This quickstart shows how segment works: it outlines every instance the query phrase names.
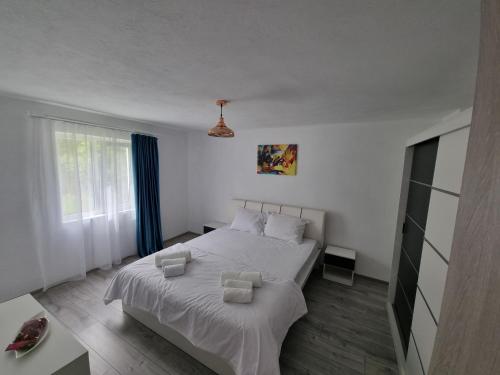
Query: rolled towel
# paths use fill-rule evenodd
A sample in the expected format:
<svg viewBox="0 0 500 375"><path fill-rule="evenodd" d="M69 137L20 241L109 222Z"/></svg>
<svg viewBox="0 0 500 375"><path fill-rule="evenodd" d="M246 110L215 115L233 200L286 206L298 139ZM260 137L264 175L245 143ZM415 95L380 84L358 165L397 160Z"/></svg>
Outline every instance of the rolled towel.
<svg viewBox="0 0 500 375"><path fill-rule="evenodd" d="M238 280L251 281L254 287L261 287L263 283L262 276L261 272L221 272L221 284L223 287L226 280Z"/></svg>
<svg viewBox="0 0 500 375"><path fill-rule="evenodd" d="M243 303L248 303L252 302L253 296L253 289L233 288L228 287L224 287L223 300L224 302Z"/></svg>
<svg viewBox="0 0 500 375"><path fill-rule="evenodd" d="M187 263L191 261L191 247L188 246L182 243L176 243L172 248L172 250L176 251L180 251L184 252L186 259Z"/></svg>
<svg viewBox="0 0 500 375"><path fill-rule="evenodd" d="M181 264L185 265L186 264L186 260L185 256L180 258L166 259L162 259L161 262L161 267L172 265Z"/></svg>
<svg viewBox="0 0 500 375"><path fill-rule="evenodd" d="M184 257L186 259L186 263L191 261L191 251L187 249L180 249L182 250L163 251L163 250L155 254L155 263L157 267L161 267L161 261L164 259L172 259Z"/></svg>
<svg viewBox="0 0 500 375"><path fill-rule="evenodd" d="M163 267L163 271L164 275L165 278L170 277L183 275L185 272L185 264L176 264L172 265L167 265Z"/></svg>
<svg viewBox="0 0 500 375"><path fill-rule="evenodd" d="M251 289L252 289L253 285L251 281L238 280L226 279L224 283L224 287L231 288Z"/></svg>

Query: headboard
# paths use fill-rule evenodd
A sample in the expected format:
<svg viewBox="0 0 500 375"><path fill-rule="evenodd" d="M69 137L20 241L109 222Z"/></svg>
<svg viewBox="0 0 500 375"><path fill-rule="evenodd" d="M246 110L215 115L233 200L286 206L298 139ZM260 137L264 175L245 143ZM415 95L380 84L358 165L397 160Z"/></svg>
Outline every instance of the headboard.
<svg viewBox="0 0 500 375"><path fill-rule="evenodd" d="M304 237L316 240L321 248L323 249L325 233L325 220L326 212L322 210L279 204L248 200L238 199L233 199L231 203L230 219L233 219L237 209L241 207L267 213L280 213L285 215L298 217L309 220L304 233Z"/></svg>

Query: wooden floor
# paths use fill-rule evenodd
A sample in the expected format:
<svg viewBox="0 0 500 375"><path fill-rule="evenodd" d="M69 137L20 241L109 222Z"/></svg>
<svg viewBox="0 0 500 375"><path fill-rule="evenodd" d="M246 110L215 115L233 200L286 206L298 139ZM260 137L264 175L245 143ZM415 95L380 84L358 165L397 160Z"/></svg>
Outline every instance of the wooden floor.
<svg viewBox="0 0 500 375"><path fill-rule="evenodd" d="M387 284L358 276L352 289L323 279L319 271L314 271L304 290L309 313L292 326L283 344L280 360L282 374L337 374L341 375L360 374L396 374L395 355L385 308ZM69 329L89 351L92 375L159 374L214 374L210 370L132 318L122 312L120 300L105 307L102 298L110 280L120 267L137 259L132 257L124 260L123 264L107 271L97 270L88 273L86 280L66 283L52 288L45 292L34 293L34 297ZM194 234L187 234L166 243L179 242L193 238Z"/></svg>

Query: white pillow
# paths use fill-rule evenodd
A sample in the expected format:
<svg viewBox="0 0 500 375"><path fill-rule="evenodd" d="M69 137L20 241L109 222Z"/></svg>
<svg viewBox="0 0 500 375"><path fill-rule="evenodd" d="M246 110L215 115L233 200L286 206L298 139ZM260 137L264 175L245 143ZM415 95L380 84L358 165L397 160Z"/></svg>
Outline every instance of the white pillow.
<svg viewBox="0 0 500 375"><path fill-rule="evenodd" d="M265 220L265 216L260 212L243 208L239 208L237 211L230 228L241 231L249 232L253 234L262 235L264 228Z"/></svg>
<svg viewBox="0 0 500 375"><path fill-rule="evenodd" d="M264 236L272 237L299 244L303 242L303 236L307 222L307 221L297 217L290 216L277 214L274 213L268 216L267 222L264 229Z"/></svg>

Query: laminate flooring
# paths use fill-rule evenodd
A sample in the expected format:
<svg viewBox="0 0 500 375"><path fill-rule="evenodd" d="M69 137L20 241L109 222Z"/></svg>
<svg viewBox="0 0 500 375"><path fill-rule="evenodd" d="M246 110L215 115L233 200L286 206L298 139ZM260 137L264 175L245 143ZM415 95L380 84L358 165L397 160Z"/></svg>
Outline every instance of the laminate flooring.
<svg viewBox="0 0 500 375"><path fill-rule="evenodd" d="M304 292L309 312L292 326L282 346L280 361L282 374L309 374L370 375L397 374L396 360L386 310L387 284L357 275L354 287L347 287L322 279L320 270L315 270L311 275ZM61 284L46 291L33 293L34 297L64 325L68 328L88 350L92 375L117 375L142 374L147 375L172 374L213 374L213 372L122 311L120 300L105 306L101 299L109 282L119 269L138 258L131 257L109 270L95 270L88 273L85 280ZM188 233L166 242L166 246L194 238L195 234Z"/></svg>

